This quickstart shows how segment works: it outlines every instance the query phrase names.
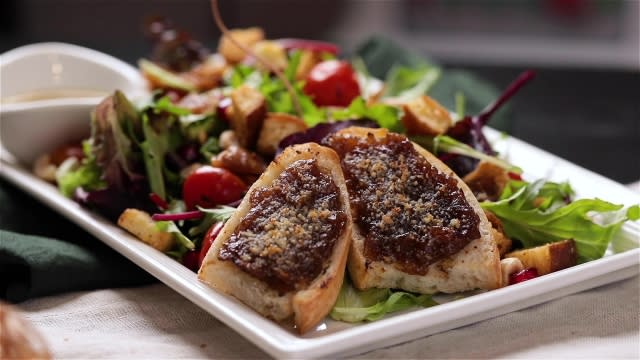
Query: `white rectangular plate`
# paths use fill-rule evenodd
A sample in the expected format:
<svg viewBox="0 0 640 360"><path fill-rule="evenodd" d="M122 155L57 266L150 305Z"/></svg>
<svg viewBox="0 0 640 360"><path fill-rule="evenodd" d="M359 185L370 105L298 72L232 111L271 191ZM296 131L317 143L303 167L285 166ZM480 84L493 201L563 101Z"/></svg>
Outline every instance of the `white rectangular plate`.
<svg viewBox="0 0 640 360"><path fill-rule="evenodd" d="M640 226L636 223L626 224L604 258L567 269L512 286L471 296L425 309L417 309L386 317L379 321L354 325L333 321L328 319L309 334L299 336L289 328L266 319L236 300L215 291L198 281L194 273L170 258L137 240L123 230L61 195L55 187L38 179L27 169L17 163L0 146L0 175L77 224L157 278L226 324L271 355L280 358L307 358L354 354L426 336L521 309L573 293L630 277L639 273L640 253L637 243L640 236ZM616 203L628 205L640 203L640 196L621 185L518 140L510 138L501 143L502 152L507 154L510 161L523 167L528 178L545 178L556 181L570 180L579 197L598 197ZM500 136L489 128L488 135L495 140Z"/></svg>

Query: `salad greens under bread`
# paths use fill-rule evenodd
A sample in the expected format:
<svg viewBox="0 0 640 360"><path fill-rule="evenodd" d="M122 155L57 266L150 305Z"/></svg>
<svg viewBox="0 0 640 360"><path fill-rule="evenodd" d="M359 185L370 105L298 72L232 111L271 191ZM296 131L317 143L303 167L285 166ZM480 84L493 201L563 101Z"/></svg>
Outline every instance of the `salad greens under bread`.
<svg viewBox="0 0 640 360"><path fill-rule="evenodd" d="M535 75L532 71L523 73L504 93L477 115L466 114L464 92L455 95L455 109L447 109L428 94L444 75L440 67L425 62L412 66L394 66L383 80L371 75L362 59L339 59L339 47L329 43L299 39L268 40L261 28L226 30L215 53L163 18L151 19L147 35L155 45L150 59L139 61L140 70L149 81L154 96L145 104L134 104L119 90L104 100L91 115L91 136L80 144L68 144L42 157L36 167L55 166L55 172L35 171L55 182L63 194L113 220L142 240L196 271L214 240L249 188L270 163L287 146L310 142L321 143L327 136L350 126L377 127L403 134L438 157L467 183L488 215L501 256L510 259L504 286L604 256L609 243L625 221L640 219L640 206L623 207L598 199L575 199L570 184L540 180L525 182L520 168L500 158L481 130L501 106ZM345 321L375 320L387 313L411 307L436 305L431 296L388 289L356 290L347 278L330 316Z"/></svg>

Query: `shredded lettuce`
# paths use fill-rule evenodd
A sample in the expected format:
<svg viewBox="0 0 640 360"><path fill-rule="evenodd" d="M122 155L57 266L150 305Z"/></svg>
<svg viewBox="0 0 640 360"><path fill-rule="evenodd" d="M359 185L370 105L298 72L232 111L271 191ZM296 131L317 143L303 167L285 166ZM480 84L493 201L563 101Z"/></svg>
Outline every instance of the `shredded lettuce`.
<svg viewBox="0 0 640 360"><path fill-rule="evenodd" d="M556 183L540 180L532 183L517 181L509 182L498 201L480 203L483 208L492 212L502 221L506 234L519 240L525 248L533 247L565 239L573 239L576 243L580 262L595 260L603 256L610 242L626 220L640 220L640 205L634 205L627 208L598 199L581 199L570 202L570 196L574 192L567 183Z"/></svg>
<svg viewBox="0 0 640 360"><path fill-rule="evenodd" d="M187 92L196 91L196 87L190 82L173 73L170 71L166 70L152 62L142 58L138 63L139 67L142 71L144 73L153 78L153 79L166 87L185 91Z"/></svg>
<svg viewBox="0 0 640 360"><path fill-rule="evenodd" d="M389 313L395 312L419 306L426 307L438 305L430 295L416 295L411 293L400 291L394 291L390 289L370 289L362 291L355 289L347 277L345 278L341 290L330 315L334 320L349 322L374 321L379 319Z"/></svg>

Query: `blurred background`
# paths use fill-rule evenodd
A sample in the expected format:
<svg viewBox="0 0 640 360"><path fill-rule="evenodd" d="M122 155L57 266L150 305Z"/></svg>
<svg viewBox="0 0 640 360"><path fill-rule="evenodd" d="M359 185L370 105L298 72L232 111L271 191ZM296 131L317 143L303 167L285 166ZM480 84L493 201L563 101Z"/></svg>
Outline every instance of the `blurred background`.
<svg viewBox="0 0 640 360"><path fill-rule="evenodd" d="M324 39L340 44L347 53L373 35L382 35L447 67L468 69L500 88L504 87L525 68L538 69L538 77L513 100L507 130L513 135L599 173L625 183L640 180L640 0L297 0L221 0L221 11L229 27L261 26L270 38L289 37ZM213 49L220 34L213 24L208 0L1 0L0 5L0 53L32 42L59 41L82 45L99 50L133 63L150 53L152 47L143 37L143 21L149 15L163 15Z"/></svg>

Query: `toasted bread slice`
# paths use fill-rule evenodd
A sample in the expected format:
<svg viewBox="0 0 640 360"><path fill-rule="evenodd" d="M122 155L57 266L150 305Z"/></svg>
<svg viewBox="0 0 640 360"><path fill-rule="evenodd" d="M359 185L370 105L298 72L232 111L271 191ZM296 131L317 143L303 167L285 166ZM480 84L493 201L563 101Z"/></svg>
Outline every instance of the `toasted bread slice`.
<svg viewBox="0 0 640 360"><path fill-rule="evenodd" d="M293 318L298 331L303 333L311 329L329 313L337 297L343 281L351 234L351 219L347 192L338 157L332 149L310 143L290 147L277 157L252 186L234 214L227 222L206 256L198 274L199 279L216 289L236 297L263 315L278 321Z"/></svg>
<svg viewBox="0 0 640 360"><path fill-rule="evenodd" d="M413 292L426 293L444 292L450 293L476 289L493 289L501 286L501 273L499 253L491 232L491 225L468 187L445 165L430 153L401 135L391 133L384 129L376 129L352 127L340 131L327 139L325 143L339 154L349 192L354 224L348 269L355 286L361 289L372 288L398 288Z"/></svg>

